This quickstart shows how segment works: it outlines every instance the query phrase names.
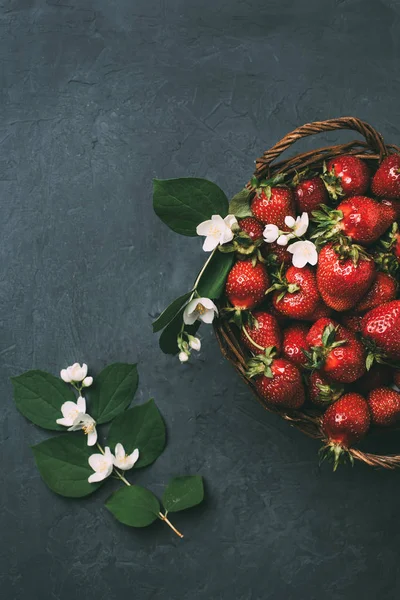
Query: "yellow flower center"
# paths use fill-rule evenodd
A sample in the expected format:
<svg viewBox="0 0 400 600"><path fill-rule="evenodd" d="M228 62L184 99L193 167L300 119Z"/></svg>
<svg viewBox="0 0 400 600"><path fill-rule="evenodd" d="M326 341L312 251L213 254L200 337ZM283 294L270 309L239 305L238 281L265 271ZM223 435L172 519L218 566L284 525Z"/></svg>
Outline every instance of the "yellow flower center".
<svg viewBox="0 0 400 600"><path fill-rule="evenodd" d="M195 310L198 314L203 315L206 311L207 309L200 303L198 303Z"/></svg>
<svg viewBox="0 0 400 600"><path fill-rule="evenodd" d="M84 424L82 428L85 434L88 434L93 432L95 428L95 426L94 422L89 422L91 423Z"/></svg>

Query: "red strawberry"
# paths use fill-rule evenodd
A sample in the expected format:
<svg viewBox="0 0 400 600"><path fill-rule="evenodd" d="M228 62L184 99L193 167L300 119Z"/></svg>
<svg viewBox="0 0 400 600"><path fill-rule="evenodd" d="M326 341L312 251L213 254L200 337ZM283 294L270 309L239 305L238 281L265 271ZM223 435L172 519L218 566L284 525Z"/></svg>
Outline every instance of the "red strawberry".
<svg viewBox="0 0 400 600"><path fill-rule="evenodd" d="M370 415L368 405L366 401L360 394L354 393L347 393L333 404L329 406L324 415L322 421L322 430L327 440L326 446L322 449L324 453L331 455L334 461L334 469L335 471L341 459L352 445L362 439L368 431L370 424ZM351 462L353 457L349 454Z"/></svg>
<svg viewBox="0 0 400 600"><path fill-rule="evenodd" d="M325 304L321 299L319 303L314 312L308 320L314 322L320 319L321 318L330 317L332 313L332 309Z"/></svg>
<svg viewBox="0 0 400 600"><path fill-rule="evenodd" d="M275 242L265 244L262 249L262 254L269 264L279 267L283 264L286 266L292 265L292 254L287 251L287 246L283 246L279 245Z"/></svg>
<svg viewBox="0 0 400 600"><path fill-rule="evenodd" d="M283 349L282 353L284 357L291 361L299 367L303 367L307 363L307 359L302 349L309 350L309 346L306 340L309 327L305 324L299 323L293 323L284 330L283 335Z"/></svg>
<svg viewBox="0 0 400 600"><path fill-rule="evenodd" d="M292 266L287 269L285 275L281 270L275 277L275 282L268 291L275 290L272 297L273 304L277 310L286 316L298 319L307 319L311 317L316 309L320 306L321 298L317 287L316 280L315 271L310 267L299 268Z"/></svg>
<svg viewBox="0 0 400 600"><path fill-rule="evenodd" d="M351 238L352 241L364 245L369 245L377 241L380 237L391 225L395 218L395 210L390 206L372 199L365 196L354 196L343 201L338 205L337 209L331 209L323 204L320 211L313 211L313 220L318 224L315 237L321 238L327 240L332 239L336 239L342 234Z"/></svg>
<svg viewBox="0 0 400 600"><path fill-rule="evenodd" d="M396 280L390 275L383 272L377 272L375 281L374 282L366 294L353 308L354 313L363 313L392 300L396 298L398 286Z"/></svg>
<svg viewBox="0 0 400 600"><path fill-rule="evenodd" d="M270 282L264 265L258 262L253 266L252 261L237 261L230 271L227 278L225 287L226 295L229 301L236 309L245 310L250 310L259 304L263 299Z"/></svg>
<svg viewBox="0 0 400 600"><path fill-rule="evenodd" d="M249 235L249 236L254 242L263 238L263 232L264 228L262 224L256 219L252 217L245 217L247 218L240 219L239 222L240 229Z"/></svg>
<svg viewBox="0 0 400 600"><path fill-rule="evenodd" d="M361 247L345 243L341 244L330 243L321 248L317 268L317 283L319 291L325 303L338 312L349 310L363 297L373 283L376 274L375 263L369 256L362 251Z"/></svg>
<svg viewBox="0 0 400 600"><path fill-rule="evenodd" d="M363 375L356 383L357 391L361 393L366 395L372 390L376 388L381 387L387 386L391 384L393 379L393 370L386 365L375 363L368 372Z"/></svg>
<svg viewBox="0 0 400 600"><path fill-rule="evenodd" d="M322 204L326 204L329 199L327 191L324 184L319 176L313 177L301 180L294 188L294 197L297 210L298 213L306 212L310 213L318 208Z"/></svg>
<svg viewBox="0 0 400 600"><path fill-rule="evenodd" d="M266 312L259 311L252 314L256 322L254 326L244 325L245 333L242 329L241 338L242 343L254 353L257 354L263 353L267 347L275 347L278 355L280 354L282 347L282 338L280 328L276 319L274 316ZM262 349L258 348L250 341L248 335L259 347L260 345Z"/></svg>
<svg viewBox="0 0 400 600"><path fill-rule="evenodd" d="M372 390L368 397L368 402L371 418L371 423L378 426L382 426L386 427L394 425L400 419L400 393L388 387L382 387Z"/></svg>
<svg viewBox="0 0 400 600"><path fill-rule="evenodd" d="M280 186L271 187L267 186L258 189L251 205L251 209L255 217L264 224L275 224L282 230L285 226L284 220L286 216L290 216L295 217L295 212L293 194L292 190L288 187Z"/></svg>
<svg viewBox="0 0 400 600"><path fill-rule="evenodd" d="M375 308L365 314L362 321L362 334L365 339L373 344L383 357L400 360L400 300L394 300ZM372 354L377 356L377 352L372 349Z"/></svg>
<svg viewBox="0 0 400 600"><path fill-rule="evenodd" d="M340 197L346 197L364 194L368 188L370 175L368 167L364 161L354 156L348 155L344 155L331 159L326 165L322 178L330 196L336 200Z"/></svg>
<svg viewBox="0 0 400 600"><path fill-rule="evenodd" d="M354 333L358 333L361 332L361 327L362 315L356 315L352 313L341 313L340 320L341 324Z"/></svg>
<svg viewBox="0 0 400 600"><path fill-rule="evenodd" d="M275 358L271 348L268 348L265 353L254 358L249 361L247 373L249 377L255 377L255 385L258 392L267 402L282 408L298 408L304 403L305 395L301 375L299 370L292 362L279 358Z"/></svg>
<svg viewBox="0 0 400 600"><path fill-rule="evenodd" d="M384 205L391 207L394 212L395 216L395 219L400 219L400 200L394 199L382 199L381 202Z"/></svg>
<svg viewBox="0 0 400 600"><path fill-rule="evenodd" d="M385 158L379 167L372 180L371 188L374 195L390 199L400 198L400 154L392 154Z"/></svg>
<svg viewBox="0 0 400 600"><path fill-rule="evenodd" d="M307 336L307 341L310 347L310 352L306 354L308 359L308 368L320 370L334 380L344 383L352 383L361 377L365 372L365 351L362 344L357 339L354 334L343 327L331 319L327 318L321 318L310 329Z"/></svg>
<svg viewBox="0 0 400 600"><path fill-rule="evenodd" d="M326 406L339 399L344 393L344 389L329 381L329 379L316 370L310 374L308 391L310 400L314 405L326 407Z"/></svg>

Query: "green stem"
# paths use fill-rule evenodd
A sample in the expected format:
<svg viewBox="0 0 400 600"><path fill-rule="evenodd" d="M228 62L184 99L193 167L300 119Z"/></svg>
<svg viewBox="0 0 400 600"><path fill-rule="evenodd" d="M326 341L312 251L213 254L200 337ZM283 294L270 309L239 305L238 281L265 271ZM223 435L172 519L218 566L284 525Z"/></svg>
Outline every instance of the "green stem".
<svg viewBox="0 0 400 600"><path fill-rule="evenodd" d="M184 536L181 532L179 532L172 523L168 520L167 516L159 512L158 517L163 521L176 533L176 535L182 539Z"/></svg>
<svg viewBox="0 0 400 600"><path fill-rule="evenodd" d="M196 290L198 284L205 270L212 258L216 251L218 251L218 247L216 247L211 253L207 260L203 266L197 277L193 286L193 295Z"/></svg>

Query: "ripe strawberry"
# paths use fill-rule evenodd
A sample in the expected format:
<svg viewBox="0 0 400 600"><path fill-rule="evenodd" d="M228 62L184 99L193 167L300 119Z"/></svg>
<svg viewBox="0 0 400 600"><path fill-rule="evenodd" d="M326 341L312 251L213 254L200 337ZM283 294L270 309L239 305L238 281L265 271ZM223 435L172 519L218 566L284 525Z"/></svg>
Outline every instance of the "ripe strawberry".
<svg viewBox="0 0 400 600"><path fill-rule="evenodd" d="M319 291L325 303L338 312L346 311L352 308L365 294L373 283L376 273L375 263L359 246L343 243L337 244L329 243L322 248L319 254L316 279Z"/></svg>
<svg viewBox="0 0 400 600"><path fill-rule="evenodd" d="M268 291L273 291L272 302L276 309L286 316L298 319L306 319L311 318L314 312L320 304L321 298L317 286L315 272L311 267L300 268L292 266L287 269L285 274L281 271L275 275L275 282Z"/></svg>
<svg viewBox="0 0 400 600"><path fill-rule="evenodd" d="M282 353L283 357L291 361L299 367L303 367L307 363L307 359L302 349L309 350L309 346L306 340L309 327L305 324L299 323L293 323L284 330L283 335L283 348Z"/></svg>
<svg viewBox="0 0 400 600"><path fill-rule="evenodd" d="M253 266L251 261L246 260L236 262L230 271L227 277L225 289L227 298L234 308L242 310L250 310L257 306L264 298L265 293L269 285L270 281L264 265L258 262Z"/></svg>
<svg viewBox="0 0 400 600"><path fill-rule="evenodd" d="M246 217L238 221L241 230L248 234L248 235L254 242L263 238L263 232L264 228L262 224L256 219L252 217Z"/></svg>
<svg viewBox="0 0 400 600"><path fill-rule="evenodd" d="M370 392L367 400L371 417L371 423L378 426L382 426L386 427L394 425L400 419L400 393L388 387L380 387Z"/></svg>
<svg viewBox="0 0 400 600"><path fill-rule="evenodd" d="M247 375L250 377L255 377L255 386L260 395L269 403L284 408L298 408L304 403L305 395L301 375L299 370L292 362L279 358L275 358L272 348L267 348L264 354L261 354L248 362L248 368Z"/></svg>
<svg viewBox="0 0 400 600"><path fill-rule="evenodd" d="M343 155L332 159L327 163L322 176L321 176L324 183L330 196L336 201L339 197L346 197L364 194L368 188L370 175L368 167L364 161L354 156L348 155Z"/></svg>
<svg viewBox="0 0 400 600"><path fill-rule="evenodd" d="M296 208L298 213L306 212L310 213L318 208L322 204L326 204L329 199L325 186L320 177L316 176L315 177L307 178L300 181L293 189Z"/></svg>
<svg viewBox="0 0 400 600"><path fill-rule="evenodd" d="M334 380L344 383L352 383L361 377L365 372L365 351L362 344L357 339L354 334L343 327L331 319L327 318L321 318L310 329L306 338L310 348L310 352L305 352L308 359L308 368L320 370Z"/></svg>
<svg viewBox="0 0 400 600"><path fill-rule="evenodd" d="M377 241L384 232L390 227L394 220L396 215L393 207L383 203L378 202L366 196L353 196L341 202L336 209L331 209L324 204L319 211L313 211L313 221L317 223L316 233L314 237L325 240L337 239L342 235L348 236L353 242L365 245L369 245Z"/></svg>
<svg viewBox="0 0 400 600"><path fill-rule="evenodd" d="M374 282L366 294L352 309L356 313L361 313L366 312L380 305L395 299L397 294L398 285L395 279L390 275L383 272L377 272L375 281Z"/></svg>
<svg viewBox="0 0 400 600"><path fill-rule="evenodd" d="M392 154L385 158L379 167L372 180L371 188L374 195L390 199L400 198L400 154Z"/></svg>
<svg viewBox="0 0 400 600"><path fill-rule="evenodd" d="M278 355L280 354L282 347L282 337L280 328L276 319L274 316L266 312L259 311L253 313L253 316L256 322L255 322L254 326L244 325L245 333L242 329L241 338L242 343L254 353L257 354L263 353L267 347L275 347ZM250 341L248 335L257 345L262 347L262 349L258 348Z"/></svg>
<svg viewBox="0 0 400 600"><path fill-rule="evenodd" d="M381 204L391 207L394 212L395 216L395 219L400 219L400 200L394 199L386 199L386 198L381 200Z"/></svg>
<svg viewBox="0 0 400 600"><path fill-rule="evenodd" d="M284 220L286 216L290 216L295 217L295 213L293 193L290 188L282 186L267 186L258 189L251 205L251 209L255 217L264 224L275 224L282 230L285 226Z"/></svg>
<svg viewBox="0 0 400 600"><path fill-rule="evenodd" d="M314 312L308 320L314 322L320 319L321 318L330 317L332 313L332 309L325 304L322 299L321 299L319 303Z"/></svg>
<svg viewBox="0 0 400 600"><path fill-rule="evenodd" d="M262 248L262 254L267 261L267 263L275 267L281 267L282 263L286 266L292 265L292 254L287 251L287 246L283 246L279 245L275 242L265 244Z"/></svg>
<svg viewBox="0 0 400 600"><path fill-rule="evenodd" d="M400 360L400 300L394 300L375 308L365 314L362 321L362 336L373 345L377 349L371 348L371 355L398 360Z"/></svg>
<svg viewBox="0 0 400 600"><path fill-rule="evenodd" d="M393 379L393 369L392 369L386 365L375 363L370 370L365 373L356 383L356 387L358 392L366 395L372 390L376 388L387 386L391 384Z"/></svg>
<svg viewBox="0 0 400 600"><path fill-rule="evenodd" d="M333 404L329 406L324 415L322 421L322 430L326 438L327 442L325 446L322 450L323 454L333 457L335 471L342 457L346 456L348 449L355 443L361 440L367 434L370 424L370 415L368 405L366 401L360 394L354 393L347 393ZM352 456L349 455L351 462L353 462Z"/></svg>
<svg viewBox="0 0 400 600"><path fill-rule="evenodd" d="M316 370L310 374L308 391L310 400L314 405L326 407L326 406L339 399L344 393L344 388L340 387L333 383L326 377Z"/></svg>

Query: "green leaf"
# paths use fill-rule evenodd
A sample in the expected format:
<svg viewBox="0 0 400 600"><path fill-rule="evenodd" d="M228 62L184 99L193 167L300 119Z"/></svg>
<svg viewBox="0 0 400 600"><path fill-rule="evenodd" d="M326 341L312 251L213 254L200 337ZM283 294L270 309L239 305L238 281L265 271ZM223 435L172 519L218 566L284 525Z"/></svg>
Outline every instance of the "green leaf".
<svg viewBox="0 0 400 600"><path fill-rule="evenodd" d="M177 342L177 337L181 330L183 323L183 310L181 310L169 324L164 329L159 339L159 344L162 351L166 354L175 355L180 351ZM195 335L200 325L200 321L196 321L193 325L185 326L185 330L191 335Z"/></svg>
<svg viewBox="0 0 400 600"><path fill-rule="evenodd" d="M153 183L153 205L155 213L172 230L180 234L188 236L195 236L197 224L209 219L215 214L225 217L228 211L228 201L224 192L215 184L205 179L193 178L180 178L182 179L159 180L155 179Z"/></svg>
<svg viewBox="0 0 400 600"><path fill-rule="evenodd" d="M49 439L32 447L36 463L42 478L49 488L58 494L68 497L84 497L94 492L103 483L89 483L88 478L93 472L88 463L89 456L97 451L87 446L87 437L80 432L75 433L69 433Z"/></svg>
<svg viewBox="0 0 400 600"><path fill-rule="evenodd" d="M165 490L162 501L165 509L168 512L178 512L192 507L202 502L204 495L203 480L201 476L184 476L172 479Z"/></svg>
<svg viewBox="0 0 400 600"><path fill-rule="evenodd" d="M136 364L115 363L106 367L97 377L94 385L90 392L90 398L89 411L98 424L106 423L122 412L128 407L134 396L138 386L138 373Z"/></svg>
<svg viewBox="0 0 400 600"><path fill-rule="evenodd" d="M225 254L217 250L214 254L201 277L197 287L197 291L200 296L214 299L218 299L224 291L226 279L234 261L234 253Z"/></svg>
<svg viewBox="0 0 400 600"><path fill-rule="evenodd" d="M186 303L192 294L192 290L174 300L160 315L153 323L153 333L157 332L164 328L176 315Z"/></svg>
<svg viewBox="0 0 400 600"><path fill-rule="evenodd" d="M107 442L113 452L117 443L120 442L124 447L126 453L130 455L137 447L139 450L139 458L134 468L144 467L152 463L160 456L163 451L165 446L166 436L165 425L161 415L152 398L144 404L129 409L115 419L110 426Z"/></svg>
<svg viewBox="0 0 400 600"><path fill-rule="evenodd" d="M62 418L61 405L65 402L69 401L76 402L76 398L71 388L64 382L60 379L48 373L37 370L31 370L11 379L14 389L14 399L18 410L27 418L35 424L46 429L55 430L62 430L65 428L55 422L58 418Z"/></svg>
<svg viewBox="0 0 400 600"><path fill-rule="evenodd" d="M245 218L243 217L254 216L250 207L250 192L245 187L231 199L229 206L229 214L232 214L239 218Z"/></svg>
<svg viewBox="0 0 400 600"><path fill-rule="evenodd" d="M120 488L110 496L106 502L105 506L114 516L117 520L126 525L134 527L145 527L151 524L158 518L160 511L160 505L158 500L154 494L148 490L140 486L134 485Z"/></svg>

